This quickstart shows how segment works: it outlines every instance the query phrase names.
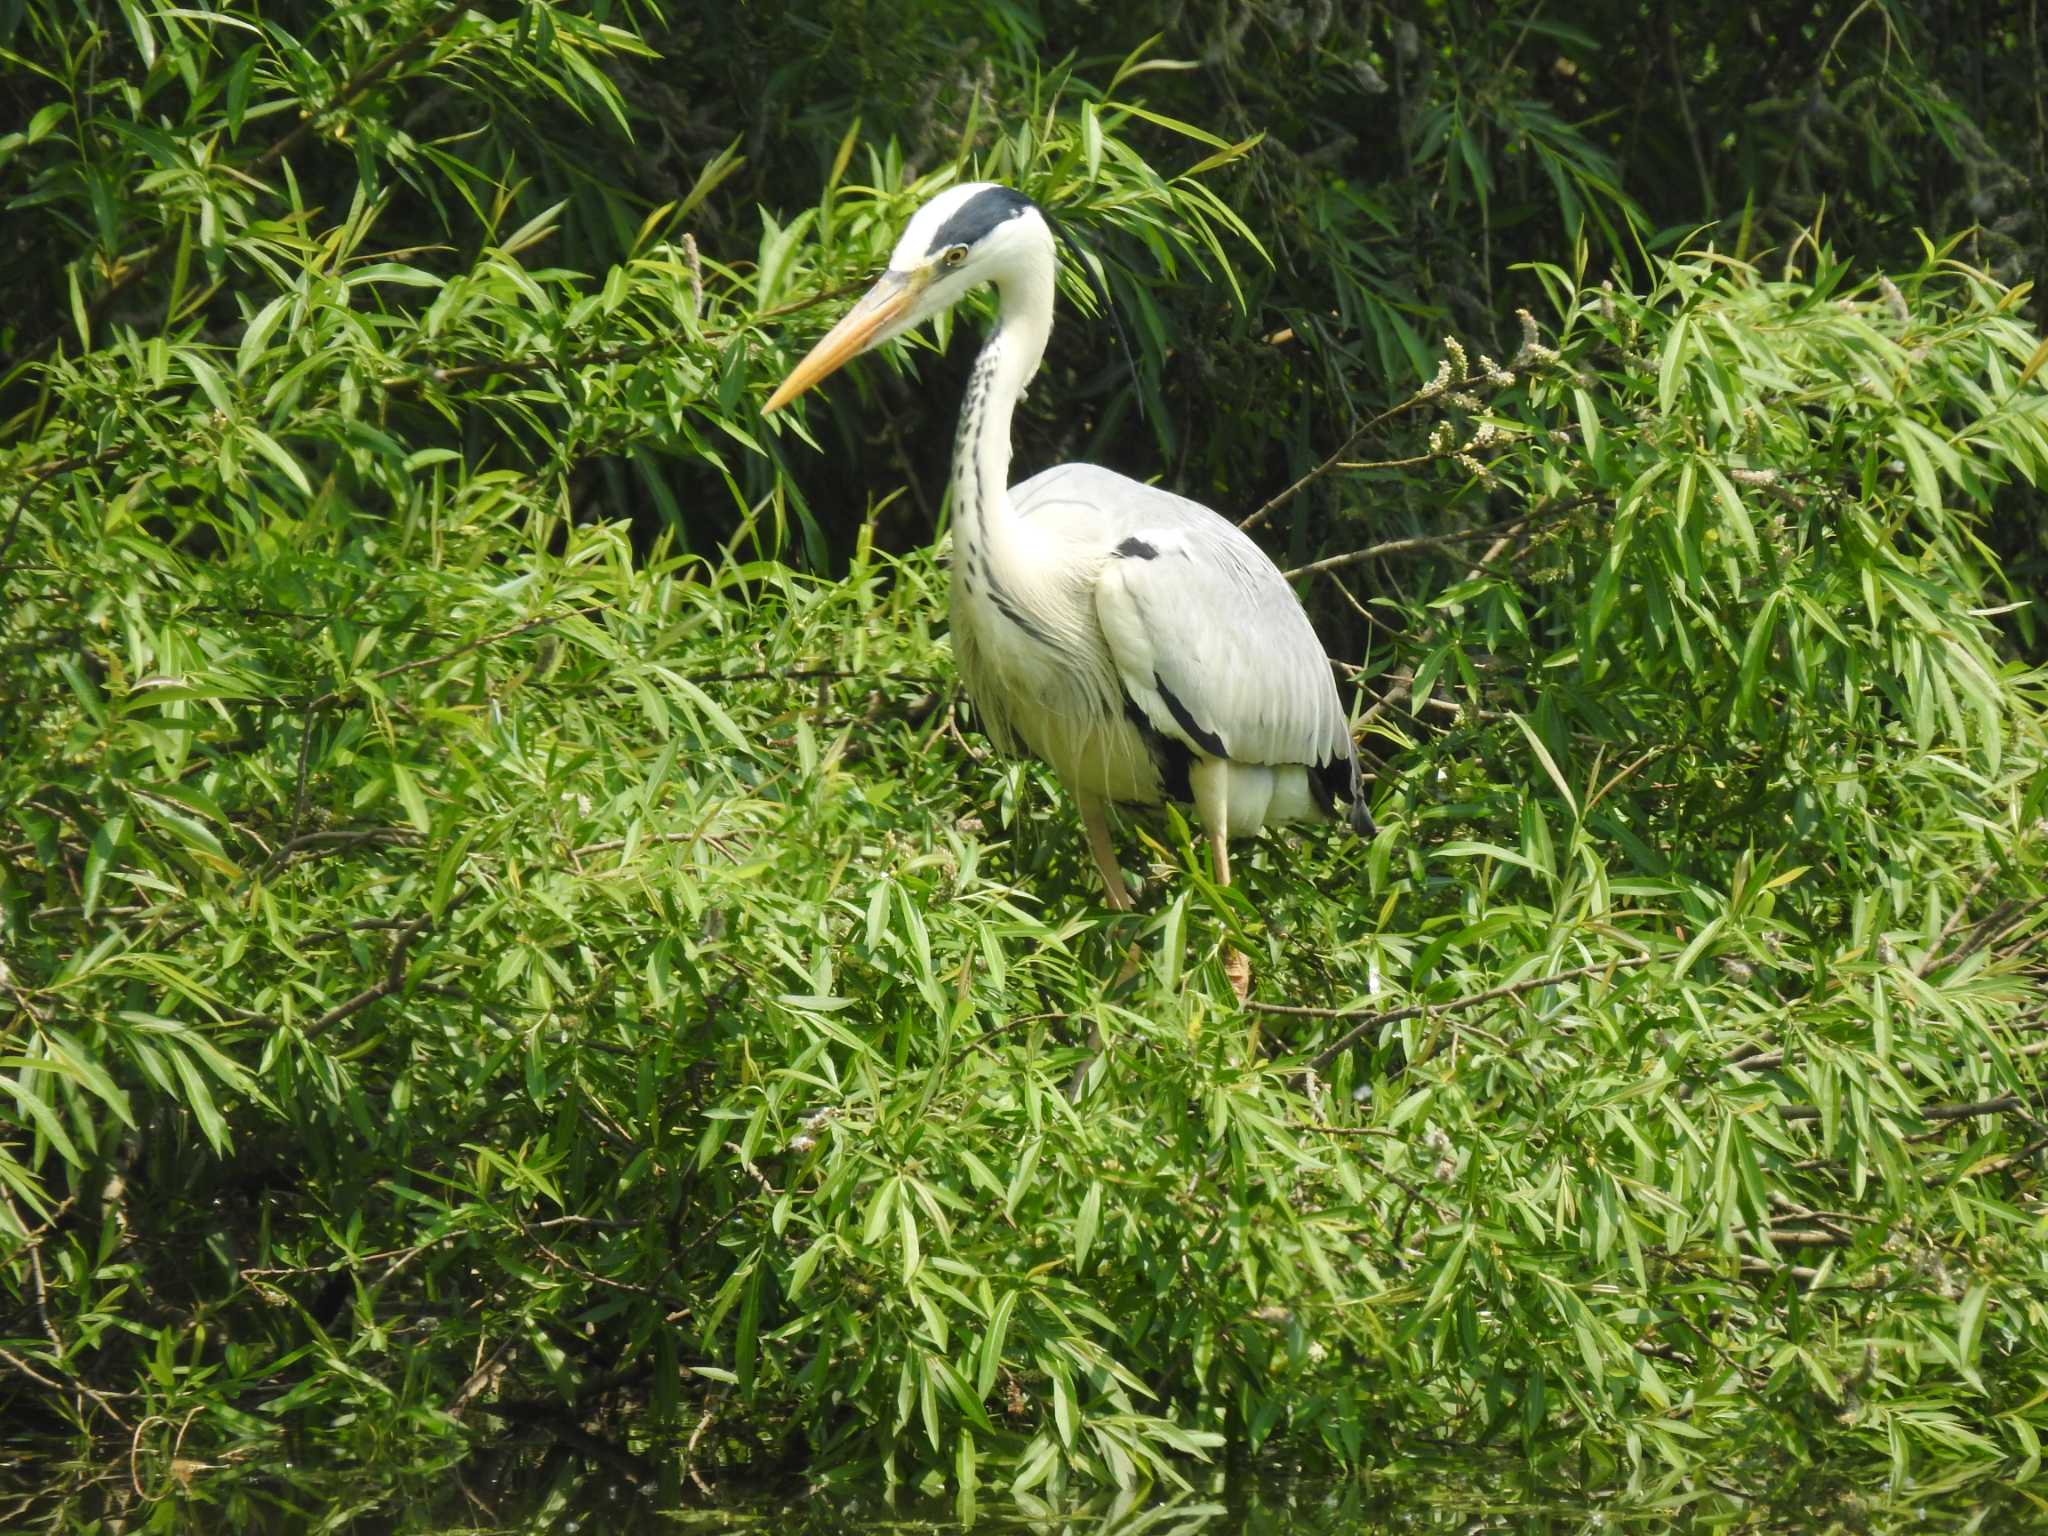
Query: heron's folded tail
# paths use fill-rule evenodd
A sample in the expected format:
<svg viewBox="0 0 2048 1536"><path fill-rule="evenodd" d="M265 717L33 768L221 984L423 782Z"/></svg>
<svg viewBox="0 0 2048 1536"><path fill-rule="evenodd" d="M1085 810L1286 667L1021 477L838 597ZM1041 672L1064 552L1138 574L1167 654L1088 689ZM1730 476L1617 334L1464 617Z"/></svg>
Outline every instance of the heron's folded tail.
<svg viewBox="0 0 2048 1536"><path fill-rule="evenodd" d="M1368 839L1374 838L1378 830L1369 810L1360 764L1354 749L1309 769L1311 779L1323 797L1323 803L1336 816L1346 821L1355 833Z"/></svg>
<svg viewBox="0 0 2048 1536"><path fill-rule="evenodd" d="M1376 836L1378 829L1366 803L1362 788L1351 800L1348 807L1347 821L1355 833L1369 840Z"/></svg>

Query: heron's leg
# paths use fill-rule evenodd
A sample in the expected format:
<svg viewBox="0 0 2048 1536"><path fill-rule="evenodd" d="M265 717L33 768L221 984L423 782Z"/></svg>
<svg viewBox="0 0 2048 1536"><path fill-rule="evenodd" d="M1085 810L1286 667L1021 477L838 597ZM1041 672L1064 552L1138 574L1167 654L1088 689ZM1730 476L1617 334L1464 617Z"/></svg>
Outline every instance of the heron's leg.
<svg viewBox="0 0 2048 1536"><path fill-rule="evenodd" d="M1196 758L1189 768L1189 781L1198 819L1207 834L1211 846L1218 882L1226 885L1229 881L1227 843L1230 766L1228 762L1216 759Z"/></svg>
<svg viewBox="0 0 2048 1536"><path fill-rule="evenodd" d="M1216 878L1219 885L1229 885L1231 881L1227 833L1211 829L1208 834L1212 855L1212 860Z"/></svg>
<svg viewBox="0 0 2048 1536"><path fill-rule="evenodd" d="M1104 884L1106 902L1112 908L1119 911L1131 910L1133 903L1116 858L1109 831L1105 801L1093 796L1077 796L1079 809L1090 850Z"/></svg>
<svg viewBox="0 0 2048 1536"><path fill-rule="evenodd" d="M1077 802L1091 852L1103 882L1106 903L1118 912L1132 910L1133 902L1116 858L1108 827L1106 803L1098 797L1079 795ZM1068 1091L1070 1101L1079 1103L1088 1073L1105 1048L1100 1025L1097 1020L1090 1028L1090 1055L1077 1064L1071 1076ZM1130 980L1141 964L1136 945L1132 944L1127 950L1123 965L1111 987L1120 987Z"/></svg>
<svg viewBox="0 0 2048 1536"><path fill-rule="evenodd" d="M1192 764L1189 775L1198 817L1207 833L1217 884L1228 886L1231 880L1228 848L1230 764L1226 761L1204 759ZM1224 957L1226 975L1236 996L1242 1001L1248 996L1251 974L1249 957L1229 946Z"/></svg>

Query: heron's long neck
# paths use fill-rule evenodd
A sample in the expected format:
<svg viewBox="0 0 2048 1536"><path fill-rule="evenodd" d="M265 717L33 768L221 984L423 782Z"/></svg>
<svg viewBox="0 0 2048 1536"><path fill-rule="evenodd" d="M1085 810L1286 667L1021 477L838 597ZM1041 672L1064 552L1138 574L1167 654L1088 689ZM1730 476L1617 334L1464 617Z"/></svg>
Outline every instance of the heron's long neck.
<svg viewBox="0 0 2048 1536"><path fill-rule="evenodd" d="M1043 355L1051 327L1054 290L1049 262L1045 270L1028 270L1000 282L999 322L976 360L963 406L953 468L955 570L977 570L992 584L1016 565L1020 535L1010 511L1007 490L1014 408Z"/></svg>

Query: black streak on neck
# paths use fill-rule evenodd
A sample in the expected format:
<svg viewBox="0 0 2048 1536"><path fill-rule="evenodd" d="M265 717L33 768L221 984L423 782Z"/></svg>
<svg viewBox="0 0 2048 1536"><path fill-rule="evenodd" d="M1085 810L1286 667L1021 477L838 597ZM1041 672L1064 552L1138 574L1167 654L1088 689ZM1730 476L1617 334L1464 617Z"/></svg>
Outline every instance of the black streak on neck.
<svg viewBox="0 0 2048 1536"><path fill-rule="evenodd" d="M989 487L983 482L979 438L986 427L984 415L996 362L996 345L985 346L970 378L967 397L963 405L956 448L956 497L961 502L957 524L960 547L958 554L968 572L978 571L987 588L990 601L999 614L1032 640L1051 647L1051 634L1025 613L1012 594L999 581L987 558L983 524L991 509ZM946 227L950 229L961 216L993 194L985 194L971 201Z"/></svg>

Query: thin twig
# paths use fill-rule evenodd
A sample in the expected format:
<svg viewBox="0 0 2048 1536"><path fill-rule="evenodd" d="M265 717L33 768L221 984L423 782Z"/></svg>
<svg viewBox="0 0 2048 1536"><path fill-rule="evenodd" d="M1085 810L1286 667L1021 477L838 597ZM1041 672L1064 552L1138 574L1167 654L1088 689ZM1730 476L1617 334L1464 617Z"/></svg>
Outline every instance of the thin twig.
<svg viewBox="0 0 2048 1536"><path fill-rule="evenodd" d="M492 633L437 654L401 663L369 675L364 682L380 683L409 672L436 666L459 658L504 640L540 629L565 623L572 619L593 617L608 611L605 605L591 605L566 612L529 620ZM316 697L304 706L310 712L331 707L345 697L345 689L335 689Z"/></svg>
<svg viewBox="0 0 2048 1536"><path fill-rule="evenodd" d="M601 604L522 622L429 657L401 663L368 676L367 683L380 683L402 674L454 660L503 640L576 618L589 617L607 611ZM288 826L287 849L298 842L297 828L303 823L309 789L310 762L316 719L322 712L340 703L347 696L347 689L337 687L304 703L305 713L297 759L292 811Z"/></svg>
<svg viewBox="0 0 2048 1536"><path fill-rule="evenodd" d="M1258 1011L1296 1017L1336 1019L1358 1018L1362 1021L1311 1060L1310 1069L1323 1072L1342 1053L1375 1028L1412 1017L1457 1013L1505 998L1591 976L1644 965L1657 957L1647 954L1622 957L1501 986L1440 1003L1421 1003L1373 1013L1355 1008L1338 1008L1250 1002L1246 1006Z"/></svg>
<svg viewBox="0 0 2048 1536"><path fill-rule="evenodd" d="M1490 382L1486 374L1478 373L1445 385L1442 389L1420 391L1369 419L1349 434L1339 448L1296 481L1268 500L1239 523L1240 530L1251 531L1317 479L1340 467L1353 448L1374 429L1422 404Z"/></svg>
<svg viewBox="0 0 2048 1536"><path fill-rule="evenodd" d="M1527 526L1530 519L1526 515L1510 522L1490 528L1436 535L1420 535L1384 541L1365 548L1329 557L1284 571L1283 575L1289 579L1316 574L1390 555L1422 549L1439 549L1486 538L1510 536Z"/></svg>
<svg viewBox="0 0 2048 1536"><path fill-rule="evenodd" d="M330 846L341 849L361 844L378 842L404 844L419 841L419 834L409 828L387 827L328 828L299 834L280 844L259 869L257 878L262 878L275 873L289 863L293 854L317 846Z"/></svg>
<svg viewBox="0 0 2048 1536"><path fill-rule="evenodd" d="M1941 1103L1903 1109L1901 1113L1910 1114L1929 1121L1949 1122L1982 1116L2011 1113L2029 1108L2031 1101L2021 1096L2008 1094L1995 1099L1963 1103ZM1822 1110L1816 1106L1781 1105L1776 1109L1780 1119L1788 1123L1802 1123L1820 1120Z"/></svg>
<svg viewBox="0 0 2048 1536"><path fill-rule="evenodd" d="M1495 539L1484 554L1467 571L1464 580L1470 580L1482 573L1496 560L1516 535L1511 531ZM1390 689L1360 715L1353 727L1353 738L1361 736L1368 725L1392 705L1395 697L1394 690ZM1417 649L1429 644L1437 630L1433 627L1416 637L1414 644ZM1562 505L1577 505L1576 501Z"/></svg>
<svg viewBox="0 0 2048 1536"><path fill-rule="evenodd" d="M1760 1233L1749 1234L1755 1236L1767 1236L1774 1245L1845 1248L1853 1245L1850 1236L1818 1228L1806 1229L1767 1228Z"/></svg>
<svg viewBox="0 0 2048 1536"><path fill-rule="evenodd" d="M697 830L642 835L635 840L621 837L577 846L570 850L572 858L624 849L630 841L636 841L642 847L685 845L701 842L708 844L730 860L736 859L729 846L730 838Z"/></svg>
<svg viewBox="0 0 2048 1536"><path fill-rule="evenodd" d="M487 1359L481 1361L460 1389L446 1411L449 1417L459 1420L471 1401L504 1373L504 1356L515 1346L516 1338L508 1338L500 1343Z"/></svg>
<svg viewBox="0 0 2048 1536"><path fill-rule="evenodd" d="M2019 1151L2002 1156L1989 1163L1979 1165L1974 1168L1973 1175L1979 1177L1991 1173L2000 1172L2007 1168L2030 1160L2044 1149L2048 1149L2048 1134L2035 1139ZM1929 1183L1946 1183L1946 1177L1930 1176Z"/></svg>
<svg viewBox="0 0 2048 1536"><path fill-rule="evenodd" d="M1292 1123L1294 1129L1338 1136L1378 1137L1395 1140L1404 1140L1398 1132L1378 1127L1355 1127L1303 1121Z"/></svg>
<svg viewBox="0 0 2048 1536"><path fill-rule="evenodd" d="M39 1373L20 1358L4 1348L0 1346L0 1361L12 1366L16 1371L49 1390L61 1395L64 1390L62 1386Z"/></svg>
<svg viewBox="0 0 2048 1536"><path fill-rule="evenodd" d="M1405 1193L1410 1204L1418 1203L1428 1206L1437 1216L1440 1221L1450 1222L1456 1219L1455 1213L1423 1192L1419 1187L1402 1176L1384 1168L1373 1170Z"/></svg>
<svg viewBox="0 0 2048 1536"><path fill-rule="evenodd" d="M2010 900L2000 904L1989 917L1973 927L1969 937L1947 961L1951 966L1959 965L1980 950L2018 931L2035 912L2048 905L2048 896L2040 896L2027 901Z"/></svg>
<svg viewBox="0 0 2048 1536"><path fill-rule="evenodd" d="M1647 749L1600 786L1586 803L1581 817L1588 816L1601 799L1654 758L1672 749L1667 745L1659 745Z"/></svg>
<svg viewBox="0 0 2048 1536"><path fill-rule="evenodd" d="M1958 904L1941 931L1915 968L1915 977L1923 977L1940 961L1945 945L1962 923L1971 905L1997 873L1997 866L1993 865L1983 870L1968 892Z"/></svg>
<svg viewBox="0 0 2048 1536"><path fill-rule="evenodd" d="M1703 217L1712 217L1719 211L1713 191L1712 182L1686 87L1685 72L1679 56L1676 17L1667 14L1665 26L1665 44L1673 80L1675 97L1701 187L1702 199L1701 211Z"/></svg>
<svg viewBox="0 0 2048 1536"><path fill-rule="evenodd" d="M384 976L377 982L332 1008L301 1031L303 1038L309 1041L379 1000L399 990L404 984L407 954L412 943L438 919L436 914L429 911L410 921L397 931L388 952ZM454 894L438 916L444 919L474 891L475 886Z"/></svg>

